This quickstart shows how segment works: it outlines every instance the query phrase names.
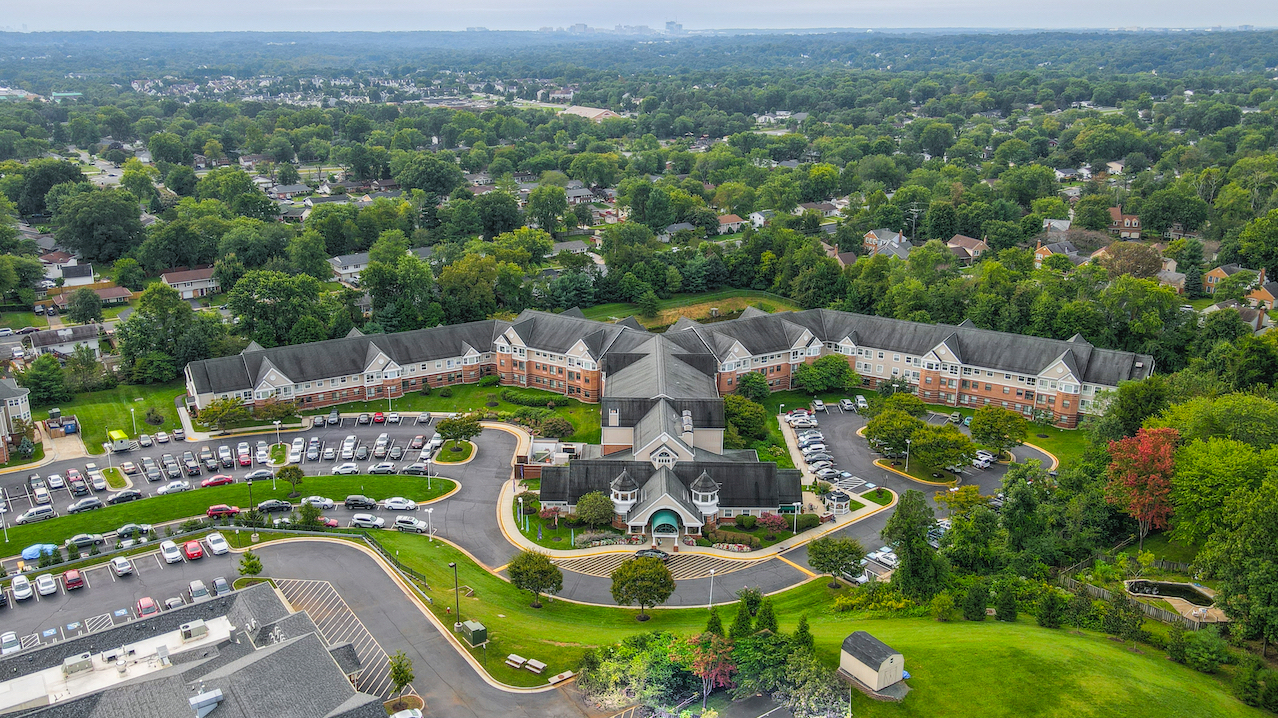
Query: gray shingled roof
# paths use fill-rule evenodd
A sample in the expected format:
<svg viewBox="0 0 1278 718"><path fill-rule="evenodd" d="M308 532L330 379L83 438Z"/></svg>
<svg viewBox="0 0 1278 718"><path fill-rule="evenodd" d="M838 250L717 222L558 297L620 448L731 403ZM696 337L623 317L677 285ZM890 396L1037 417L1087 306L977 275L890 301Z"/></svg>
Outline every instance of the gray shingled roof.
<svg viewBox="0 0 1278 718"><path fill-rule="evenodd" d="M655 404L635 425L633 431L633 446L637 449L645 447L658 438L664 433L672 440L689 451L693 448L681 439L682 429L681 412L677 411L664 399L659 399Z"/></svg>
<svg viewBox="0 0 1278 718"><path fill-rule="evenodd" d="M668 497L692 516L700 517L701 513L691 501L691 495L687 485L669 468L662 467L655 472L641 487L638 501L628 514L628 519L638 516L650 509L661 501L663 497Z"/></svg>
<svg viewBox="0 0 1278 718"><path fill-rule="evenodd" d="M29 395L30 389L19 387L14 379L5 377L7 378L0 378L0 400L7 399L14 399Z"/></svg>
<svg viewBox="0 0 1278 718"><path fill-rule="evenodd" d="M792 504L802 499L801 474L798 470L779 469L772 462L732 461L730 457L705 456L705 460L681 461L669 469L684 486L689 486L705 472L720 486L719 505L727 508L778 507ZM611 483L624 469L642 486L658 471L651 462L634 461L628 452L623 460L606 457L574 460L566 466L547 466L542 469L542 501L562 501L573 505L580 496L593 491L609 492Z"/></svg>
<svg viewBox="0 0 1278 718"><path fill-rule="evenodd" d="M877 671L888 658L900 653L865 631L856 631L844 639L841 649L862 663Z"/></svg>
<svg viewBox="0 0 1278 718"><path fill-rule="evenodd" d="M87 324L39 331L30 335L31 342L33 347L51 346L69 343L82 343L97 339L100 332L99 327L95 324Z"/></svg>

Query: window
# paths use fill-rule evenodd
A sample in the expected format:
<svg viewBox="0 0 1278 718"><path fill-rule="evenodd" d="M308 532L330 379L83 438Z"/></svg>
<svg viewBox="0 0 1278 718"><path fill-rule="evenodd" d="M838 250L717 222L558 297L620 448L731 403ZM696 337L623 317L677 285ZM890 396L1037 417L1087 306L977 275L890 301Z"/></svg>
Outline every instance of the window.
<svg viewBox="0 0 1278 718"><path fill-rule="evenodd" d="M1009 394L1010 392L1010 387L1004 386L1002 389L1004 394Z"/></svg>
<svg viewBox="0 0 1278 718"><path fill-rule="evenodd" d="M883 372L883 365L876 365L875 373L880 374L884 373Z"/></svg>
<svg viewBox="0 0 1278 718"><path fill-rule="evenodd" d="M896 362L900 362L901 358L900 354L894 354L893 357L893 361Z"/></svg>

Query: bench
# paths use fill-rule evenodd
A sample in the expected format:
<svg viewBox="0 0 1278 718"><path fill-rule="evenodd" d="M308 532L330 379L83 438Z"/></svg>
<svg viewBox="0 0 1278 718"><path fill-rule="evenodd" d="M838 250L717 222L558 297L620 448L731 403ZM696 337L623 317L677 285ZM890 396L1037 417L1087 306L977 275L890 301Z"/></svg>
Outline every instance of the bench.
<svg viewBox="0 0 1278 718"><path fill-rule="evenodd" d="M571 678L575 675L573 671L569 670L555 675L549 678L549 683L553 685L567 680Z"/></svg>
<svg viewBox="0 0 1278 718"><path fill-rule="evenodd" d="M541 674L546 667L544 663L534 659L528 659L526 662L524 667L537 674Z"/></svg>
<svg viewBox="0 0 1278 718"><path fill-rule="evenodd" d="M517 669L524 667L525 663L527 663L527 659L524 658L515 654L509 654L505 661L507 665Z"/></svg>

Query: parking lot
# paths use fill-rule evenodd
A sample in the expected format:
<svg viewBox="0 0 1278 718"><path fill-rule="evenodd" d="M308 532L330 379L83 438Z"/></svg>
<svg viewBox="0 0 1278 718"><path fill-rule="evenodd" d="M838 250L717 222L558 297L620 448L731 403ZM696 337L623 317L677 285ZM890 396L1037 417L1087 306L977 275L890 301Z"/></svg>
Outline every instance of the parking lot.
<svg viewBox="0 0 1278 718"><path fill-rule="evenodd" d="M191 581L198 579L211 587L215 578L224 577L231 583L238 575L238 558L234 554L214 555L205 546L203 558L188 561L184 557L176 563L165 563L158 550L131 556L132 574L117 577L107 563L80 571L86 584L80 589L66 590L62 570L51 569L48 573L56 580L56 591L50 595L40 596L37 590L30 599L16 601L9 586L3 589L9 606L0 614L0 631L14 631L20 638L23 648L52 643L97 631L136 619L138 599L149 597L162 607L169 598L181 597L185 604L191 600L185 595ZM36 571L28 574L34 585L35 577L47 572Z"/></svg>

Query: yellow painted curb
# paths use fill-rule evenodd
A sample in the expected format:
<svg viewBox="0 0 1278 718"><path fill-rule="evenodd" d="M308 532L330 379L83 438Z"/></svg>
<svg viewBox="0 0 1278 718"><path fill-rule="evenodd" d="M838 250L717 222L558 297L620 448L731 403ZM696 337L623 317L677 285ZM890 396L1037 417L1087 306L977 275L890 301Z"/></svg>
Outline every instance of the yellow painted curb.
<svg viewBox="0 0 1278 718"><path fill-rule="evenodd" d="M471 446L471 451L468 457L461 461L452 462L435 460L434 462L436 465L449 466L461 466L469 463L474 459L478 452L478 446L472 442L468 441L463 442ZM442 445L439 451L443 451Z"/></svg>
<svg viewBox="0 0 1278 718"><path fill-rule="evenodd" d="M873 463L880 468L898 475L915 482L927 485L950 488L953 482L938 482L928 481L911 476L904 472L882 463L885 460L877 459Z"/></svg>
<svg viewBox="0 0 1278 718"><path fill-rule="evenodd" d="M797 564L782 556L778 555L776 558L811 577L816 577L817 574L814 573L808 569Z"/></svg>
<svg viewBox="0 0 1278 718"><path fill-rule="evenodd" d="M1023 442L1023 446L1027 446L1040 452L1047 456L1052 462L1048 469L1049 470L1056 470L1060 464L1058 457L1051 452L1037 445L1027 442ZM1013 454L1013 459L1015 459L1015 455ZM1012 453L1009 449L1009 454Z"/></svg>

